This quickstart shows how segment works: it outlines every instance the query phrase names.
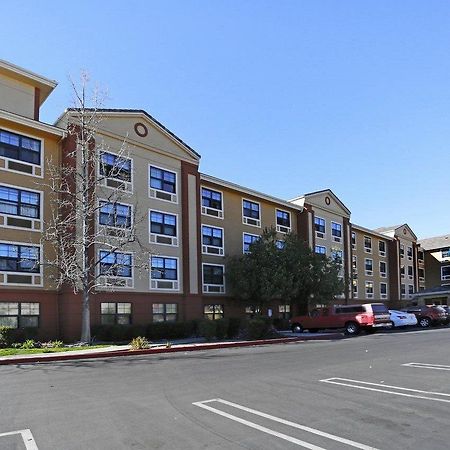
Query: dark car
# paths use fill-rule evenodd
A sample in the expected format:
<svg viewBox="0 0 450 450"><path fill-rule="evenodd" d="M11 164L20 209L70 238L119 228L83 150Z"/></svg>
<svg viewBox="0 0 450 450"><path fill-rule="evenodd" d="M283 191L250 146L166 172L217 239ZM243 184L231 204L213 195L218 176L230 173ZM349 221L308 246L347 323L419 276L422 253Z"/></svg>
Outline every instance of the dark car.
<svg viewBox="0 0 450 450"><path fill-rule="evenodd" d="M437 308L442 309L445 313L445 318L444 325L448 325L450 322L450 307L447 305L436 305Z"/></svg>
<svg viewBox="0 0 450 450"><path fill-rule="evenodd" d="M404 312L412 313L416 315L418 321L418 325L423 328L431 327L429 326L433 325L441 325L445 323L448 318L448 314L444 310L439 307L433 306L424 306L413 306L403 309Z"/></svg>

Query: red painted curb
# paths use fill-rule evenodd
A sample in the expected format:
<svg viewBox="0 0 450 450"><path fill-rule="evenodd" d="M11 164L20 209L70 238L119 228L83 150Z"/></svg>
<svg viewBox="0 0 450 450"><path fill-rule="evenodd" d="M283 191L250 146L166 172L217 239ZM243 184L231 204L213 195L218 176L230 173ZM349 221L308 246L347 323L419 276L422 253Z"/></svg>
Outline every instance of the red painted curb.
<svg viewBox="0 0 450 450"><path fill-rule="evenodd" d="M164 353L190 352L195 351L203 351L213 349L228 348L245 347L272 344L279 344L312 340L318 340L341 339L345 337L341 334L334 334L322 336L298 337L275 339L269 339L252 341L232 342L223 342L212 344L204 344L180 346L176 347L147 349L131 351L129 350L123 350L104 352L95 352L83 354L72 354L68 353L63 355L47 356L39 355L32 357L24 358L22 357L0 360L0 365L24 364L28 363L61 361L105 358L125 356L129 357L133 356L148 355Z"/></svg>

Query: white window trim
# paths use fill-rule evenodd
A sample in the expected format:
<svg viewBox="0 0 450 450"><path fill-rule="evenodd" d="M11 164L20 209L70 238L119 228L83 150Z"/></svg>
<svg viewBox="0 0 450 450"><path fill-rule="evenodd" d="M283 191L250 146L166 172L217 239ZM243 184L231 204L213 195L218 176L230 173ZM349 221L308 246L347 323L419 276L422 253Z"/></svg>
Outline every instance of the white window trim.
<svg viewBox="0 0 450 450"><path fill-rule="evenodd" d="M379 256L384 257L386 256L386 252L387 246L385 241L381 241L381 239L378 243ZM383 251L380 250L380 242L384 242L384 246L385 250Z"/></svg>
<svg viewBox="0 0 450 450"><path fill-rule="evenodd" d="M8 127L1 126L0 129L16 134L40 141L41 143L40 160L40 164L38 165L10 158L4 156L0 156L0 160L5 160L5 166L0 168L0 169L8 172L17 173L23 175L35 177L40 178L44 178L44 154L45 150L44 148L46 139L25 133L19 132L15 130ZM33 173L28 173L7 168L9 161L16 162L29 166L33 168ZM34 168L40 168L41 172L41 175L36 175L34 172Z"/></svg>
<svg viewBox="0 0 450 450"><path fill-rule="evenodd" d="M126 230L130 231L133 229L134 225L134 205L132 204L127 203L119 201L115 202L117 204L118 204L131 207L131 216L130 229L126 228L100 224L100 203L103 202L110 203L115 203L113 202L112 202L102 198L98 198L97 201L97 210L96 225L101 229Z"/></svg>
<svg viewBox="0 0 450 450"><path fill-rule="evenodd" d="M261 238L261 236L257 234L247 233L249 232L243 232L242 235L242 253L244 254L248 254L251 252L245 252L244 247L244 235L247 235L259 238Z"/></svg>
<svg viewBox="0 0 450 450"><path fill-rule="evenodd" d="M371 237L369 236L364 236L364 252L370 254L372 254L373 245L373 241ZM366 247L365 242L366 238L370 239L371 245L371 247Z"/></svg>
<svg viewBox="0 0 450 450"><path fill-rule="evenodd" d="M388 295L388 287L387 283L383 282L381 282L379 287L380 291L380 298L383 299L387 299ZM386 287L385 291L387 292L383 293L382 292L381 286L384 285Z"/></svg>
<svg viewBox="0 0 450 450"><path fill-rule="evenodd" d="M314 253L318 255L322 255L327 256L327 247L322 245L317 245L316 243L315 247L318 247L323 248L325 249L325 253L317 253L315 250L315 248L314 249Z"/></svg>
<svg viewBox="0 0 450 450"><path fill-rule="evenodd" d="M444 265L446 266L441 266L441 281L446 281L450 280L450 275L443 275L443 269L449 267L450 269L450 265Z"/></svg>
<svg viewBox="0 0 450 450"><path fill-rule="evenodd" d="M148 223L149 243L151 244L167 246L172 247L179 247L179 230L180 226L179 221L179 214L167 211L163 211L149 208L148 213ZM176 217L176 235L172 236L163 234L153 233L151 231L151 212L154 212L168 215L172 215ZM158 235L165 238L172 238L172 244L168 244L159 242L157 242ZM151 238L154 237L154 240Z"/></svg>
<svg viewBox="0 0 450 450"><path fill-rule="evenodd" d="M331 221L331 237L333 242L337 242L338 243L342 242L343 236L343 224L335 221ZM334 236L333 233L333 224L338 225L340 225L341 229L341 236L339 237Z"/></svg>
<svg viewBox="0 0 450 450"><path fill-rule="evenodd" d="M8 271L0 271L3 276L4 281L0 285L9 286L34 287L43 287L43 248L42 244L31 243L29 242L11 241L0 239L0 243L30 247L35 247L39 248L39 273L18 272ZM32 276L32 284L18 283L11 283L7 282L7 274L18 275ZM35 283L35 278L40 276L40 283Z"/></svg>
<svg viewBox="0 0 450 450"><path fill-rule="evenodd" d="M364 263L364 268L366 277L367 276L373 276L373 259L371 258L365 258ZM368 270L366 269L366 265L367 261L371 261L372 270Z"/></svg>
<svg viewBox="0 0 450 450"><path fill-rule="evenodd" d="M178 199L180 194L179 185L179 173L173 168L162 167L152 163L148 163L148 177L147 181L148 189L148 198L153 199L172 204L177 204L179 203ZM151 176L151 167L165 171L175 174L175 194L159 189L154 188L150 186ZM151 193L152 190L156 192L160 192L166 195L171 195L175 200L168 200L159 198Z"/></svg>
<svg viewBox="0 0 450 450"><path fill-rule="evenodd" d="M134 178L134 161L132 157L119 155L111 151L102 150L100 149L98 154L97 175L98 179L103 178L102 183L98 183L101 188L104 188L116 190L120 189L120 188L107 185L107 180L113 180L117 182L123 182L126 188L122 190L124 193L133 194ZM124 181L113 177L106 177L105 175L101 175L100 171L101 161L101 153L107 153L121 158L130 160L131 164L130 163L130 168L131 182Z"/></svg>
<svg viewBox="0 0 450 450"><path fill-rule="evenodd" d="M224 195L223 191L214 188L214 189L204 185L200 185L200 204L202 201L202 197L201 193L203 188L212 191L217 192L221 194L222 202L221 200L222 208L221 210L215 208L203 206L201 203L201 214L206 216L211 217L222 220L224 219ZM207 210L213 210L218 212L217 216L213 214L208 214Z"/></svg>
<svg viewBox="0 0 450 450"><path fill-rule="evenodd" d="M356 232L352 231L350 236L350 240L352 248L352 250L356 250L357 246L357 237ZM355 241L353 244L352 240L353 234L355 237Z"/></svg>
<svg viewBox="0 0 450 450"><path fill-rule="evenodd" d="M205 294L219 294L221 295L226 293L225 284L225 265L221 264L206 263L202 263L202 292ZM204 266L215 266L222 267L223 271L223 284L221 285L217 285L205 284L204 281ZM219 288L219 292L210 292L204 288L210 286L220 287Z"/></svg>
<svg viewBox="0 0 450 450"><path fill-rule="evenodd" d="M315 237L319 239L324 239L325 241L327 234L327 223L326 219L315 215L313 223L315 233ZM324 221L325 231L322 233L316 230L315 229L315 220L316 218Z"/></svg>
<svg viewBox="0 0 450 450"><path fill-rule="evenodd" d="M356 290L355 292L353 288L354 286L352 282L352 294L353 298L358 298L359 284L357 280L355 287L356 285Z"/></svg>
<svg viewBox="0 0 450 450"><path fill-rule="evenodd" d="M255 227L257 228L261 228L261 222L262 212L261 203L257 201L246 198L242 198L241 207L242 223L245 225ZM247 201L256 204L258 204L259 208L259 217L258 219L254 219L246 216L244 216L244 201ZM254 225L247 222L246 219L250 220L254 220L258 223Z"/></svg>
<svg viewBox="0 0 450 450"><path fill-rule="evenodd" d="M0 182L0 186L3 186L20 190L23 190L39 194L40 196L39 214L40 218L38 219L4 213L0 213L0 216L14 218L18 218L24 220L28 220L32 222L33 227L31 228L12 226L6 224L6 219L4 219L4 223L0 227L11 229L15 229L23 231L42 232L43 223L44 219L43 217L44 211L43 204L44 206L44 192L23 186L19 186L13 185L6 183ZM34 222L39 222L39 228L34 228Z"/></svg>
<svg viewBox="0 0 450 450"><path fill-rule="evenodd" d="M374 285L373 281L365 281L365 298L368 299L373 299L374 297ZM367 292L368 284L369 282L372 286L372 292L370 293Z"/></svg>
<svg viewBox="0 0 450 450"><path fill-rule="evenodd" d="M135 270L134 266L135 256L135 252L118 250L111 252L110 249L100 247L96 249L98 261L100 261L100 251L105 251L111 253L119 253L131 255L131 268L132 276L130 277L100 275L100 262L96 266L96 274L99 286L98 285L97 289L108 291L118 289L123 290L130 289L134 289L134 284ZM125 280L125 286L115 285L106 285L100 282L107 278L121 280Z"/></svg>
<svg viewBox="0 0 450 450"><path fill-rule="evenodd" d="M150 255L149 262L150 269L149 274L149 289L152 291L156 291L161 292L159 291L172 292L180 292L180 280L179 261L179 257L166 255L154 254L156 255ZM171 259L175 259L177 266L177 280L152 279L151 260L152 257L164 258ZM168 282L172 282L173 284L172 288L161 288L157 287L158 281Z"/></svg>
<svg viewBox="0 0 450 450"><path fill-rule="evenodd" d="M286 234L292 231L292 215L290 211L284 210L279 208L275 208L275 219L276 231L283 234ZM289 214L289 220L290 226L288 227L283 226L285 225L278 225L277 220L277 211L278 211Z"/></svg>
<svg viewBox="0 0 450 450"><path fill-rule="evenodd" d="M201 226L201 238L202 254L206 255L224 257L225 255L225 237L224 228L213 225L202 223ZM222 247L212 246L207 246L203 244L203 229L202 231L203 226L206 226L211 228L220 229L222 232ZM208 248L206 247L213 247L219 249L219 253L211 253L204 250Z"/></svg>

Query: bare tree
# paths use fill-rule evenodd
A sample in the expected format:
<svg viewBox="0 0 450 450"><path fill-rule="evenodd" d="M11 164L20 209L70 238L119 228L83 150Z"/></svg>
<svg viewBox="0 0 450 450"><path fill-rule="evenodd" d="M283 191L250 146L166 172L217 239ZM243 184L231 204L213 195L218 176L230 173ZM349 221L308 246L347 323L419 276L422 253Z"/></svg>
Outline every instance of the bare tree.
<svg viewBox="0 0 450 450"><path fill-rule="evenodd" d="M131 167L126 139L119 148L111 152L99 133L99 127L103 119L102 110L105 95L98 89L90 90L87 75L82 73L80 87L72 82L75 105L65 113L67 133L60 163L49 161L48 166L51 182L47 185L51 193L51 219L45 226L42 239L53 244L55 248L54 255L45 255L45 265L52 269L53 277L57 288L68 286L82 297L81 342L91 342L90 309L91 296L99 289L113 289L118 286L126 286L129 271L136 269L148 270L149 255L144 252L135 252L142 255L143 260L137 260L138 255L131 256L127 251L132 243L142 246L137 240L136 226L141 219L136 214L137 207L127 206L126 199L131 195L127 189L127 177L131 175Z"/></svg>

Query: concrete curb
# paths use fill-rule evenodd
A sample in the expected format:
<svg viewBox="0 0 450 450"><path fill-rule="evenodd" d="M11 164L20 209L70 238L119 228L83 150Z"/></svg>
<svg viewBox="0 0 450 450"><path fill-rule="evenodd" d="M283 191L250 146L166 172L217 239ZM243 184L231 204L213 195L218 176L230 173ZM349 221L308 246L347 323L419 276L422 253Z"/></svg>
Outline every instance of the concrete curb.
<svg viewBox="0 0 450 450"><path fill-rule="evenodd" d="M123 356L128 357L156 354L201 351L215 349L244 347L279 344L307 341L311 340L318 341L316 340L344 339L343 335L339 333L331 333L326 335L272 339L249 341L208 343L194 344L188 344L170 347L165 347L131 351L132 350L102 351L94 351L83 354L72 354L68 352L64 354L55 355L49 354L38 354L26 357L22 356L12 357L8 357L8 359L0 359L0 365L26 364L46 362L92 359L119 357Z"/></svg>

